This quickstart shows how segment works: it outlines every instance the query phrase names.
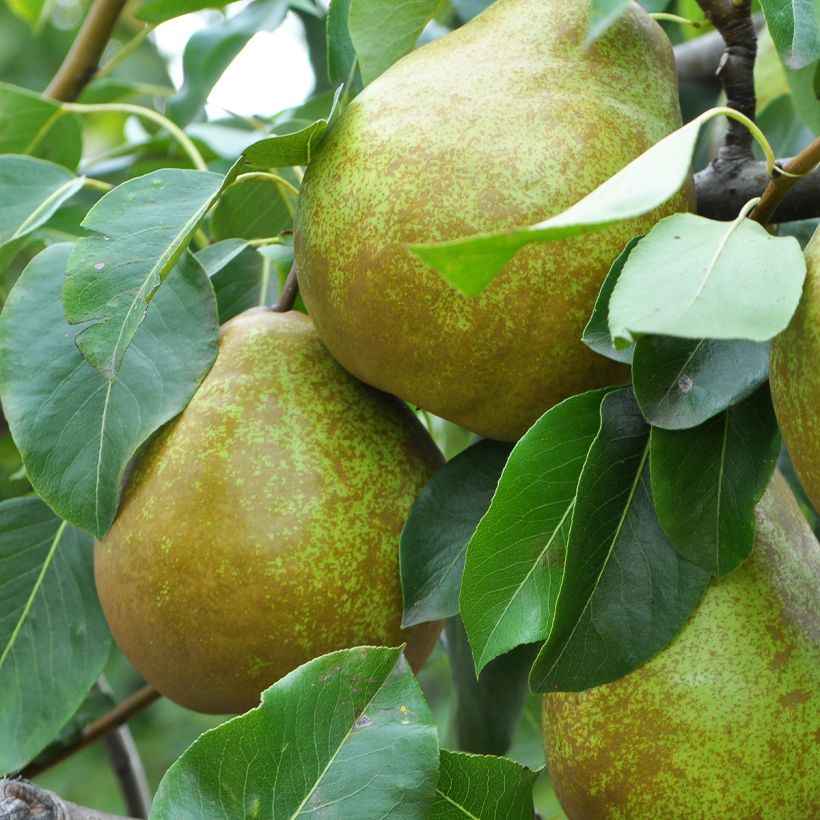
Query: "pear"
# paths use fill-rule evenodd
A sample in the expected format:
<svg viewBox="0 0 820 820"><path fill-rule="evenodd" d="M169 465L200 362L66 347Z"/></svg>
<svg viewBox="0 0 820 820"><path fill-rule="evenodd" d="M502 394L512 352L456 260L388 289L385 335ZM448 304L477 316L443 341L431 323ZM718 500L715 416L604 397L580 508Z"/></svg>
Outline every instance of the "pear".
<svg viewBox="0 0 820 820"><path fill-rule="evenodd" d="M807 275L800 304L787 329L776 338L772 347L770 377L772 394L779 425L798 477L814 507L820 511L820 228L806 247Z"/></svg>
<svg viewBox="0 0 820 820"><path fill-rule="evenodd" d="M619 681L578 693L552 693L544 696L544 737L550 771L558 796L569 819L619 818L657 820L685 818L765 818L797 820L816 818L820 802L820 744L816 741L820 720L820 548L784 479L777 474L757 508L756 545L750 557L734 574L711 582L693 616L672 643L648 663Z"/></svg>
<svg viewBox="0 0 820 820"><path fill-rule="evenodd" d="M398 563L399 532L418 493L442 462L440 452L405 404L358 382L340 367L321 344L309 318L298 312L253 311L238 316L223 327L218 359L186 409L147 446L132 476L114 527L95 547L95 573L100 600L116 641L140 673L161 692L185 707L209 713L239 712L258 705L261 690L309 659L340 648L370 644L395 646L407 641L406 657L416 669L425 661L440 634L440 622L401 630L402 604Z"/></svg>
<svg viewBox="0 0 820 820"><path fill-rule="evenodd" d="M661 208L641 218L580 238L530 246L520 251L483 293L473 299L460 294L406 249L408 244L454 239L484 231L529 225L566 209L681 124L674 59L670 43L662 30L636 3L589 49L584 45L589 19L588 0L499 0L465 26L401 59L357 96L329 130L307 168L297 208L294 243L301 291L320 336L333 355L356 377L482 435L514 441L548 408L576 392L628 380L625 368L588 350L580 340L607 268L632 236L646 232L660 217L687 208L689 191L682 191Z"/></svg>

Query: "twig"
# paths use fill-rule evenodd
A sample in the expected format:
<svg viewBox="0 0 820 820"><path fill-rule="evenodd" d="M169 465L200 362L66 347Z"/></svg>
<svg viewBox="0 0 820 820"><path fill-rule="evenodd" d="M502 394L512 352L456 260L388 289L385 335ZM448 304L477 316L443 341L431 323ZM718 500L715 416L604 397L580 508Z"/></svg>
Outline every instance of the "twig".
<svg viewBox="0 0 820 820"><path fill-rule="evenodd" d="M51 768L87 746L95 742L125 723L132 717L146 708L160 697L160 693L151 686L146 685L107 713L85 727L78 738L51 758L38 764L30 764L21 771L21 776L27 778L33 777Z"/></svg>
<svg viewBox="0 0 820 820"><path fill-rule="evenodd" d="M738 110L754 121L756 103L753 72L757 46L755 26L751 18L751 0L697 0L706 17L713 23L725 42L726 47L718 66L717 72L727 97L727 106ZM746 127L737 122L729 120L724 142L714 163L733 163L744 162L752 158L752 137Z"/></svg>
<svg viewBox="0 0 820 820"><path fill-rule="evenodd" d="M23 780L4 779L0 781L0 820L133 820L83 807L64 800L55 794L32 783Z"/></svg>
<svg viewBox="0 0 820 820"><path fill-rule="evenodd" d="M66 102L74 101L94 76L99 66L99 61L125 4L125 0L94 0L84 22L63 62L45 92L47 96Z"/></svg>
<svg viewBox="0 0 820 820"><path fill-rule="evenodd" d="M765 162L748 161L744 163L728 164L712 164L695 174L695 184L697 196L697 213L713 219L726 220L734 219L742 206L751 199L763 195L771 181L768 174ZM788 180L783 189L785 199L777 209L777 223L820 217L820 168L797 180L784 176L778 177L777 183ZM756 219L762 205L762 200L752 217ZM790 165L794 160L785 161L785 168L792 172Z"/></svg>
<svg viewBox="0 0 820 820"><path fill-rule="evenodd" d="M715 31L674 46L674 50L679 82L719 83L717 71L721 58L726 48L726 44L719 31ZM753 26L758 33L764 26L764 19L762 14L757 14L752 17Z"/></svg>
<svg viewBox="0 0 820 820"><path fill-rule="evenodd" d="M820 136L796 156L782 165L785 174L780 174L770 180L761 198L751 217L762 224L766 224L771 221L773 215L790 190L806 175L815 169L820 163ZM820 211L820 199L815 191L816 200Z"/></svg>
<svg viewBox="0 0 820 820"><path fill-rule="evenodd" d="M125 723L103 738L107 755L123 796L128 814L143 819L148 817L151 804L151 795L144 767L129 727ZM113 695L105 677L101 675L97 682L97 686L104 694Z"/></svg>
<svg viewBox="0 0 820 820"><path fill-rule="evenodd" d="M272 311L282 313L290 311L293 308L298 292L297 267L295 262L294 262L289 273L278 299L276 303L271 309Z"/></svg>

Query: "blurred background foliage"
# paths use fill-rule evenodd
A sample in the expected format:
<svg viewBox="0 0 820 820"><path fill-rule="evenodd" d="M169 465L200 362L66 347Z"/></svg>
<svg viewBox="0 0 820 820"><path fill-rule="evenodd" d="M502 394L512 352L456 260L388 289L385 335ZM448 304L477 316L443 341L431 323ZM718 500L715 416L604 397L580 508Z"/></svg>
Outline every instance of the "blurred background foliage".
<svg viewBox="0 0 820 820"><path fill-rule="evenodd" d="M259 100L259 110L227 110L230 101L216 103L211 87L199 89L210 103L186 128L213 168L225 171L234 157L248 144L272 128L282 134L329 112L332 93L328 75L324 16L328 2L295 1L278 33L259 48L252 39L222 77L222 98L243 89L243 100ZM199 29L238 13L248 4L241 0L223 11L205 10L162 24L144 38L145 24L134 16L139 4L130 1L101 62L107 65L105 77L89 85L80 100L84 102L126 101L162 110L181 84L181 57L187 38ZM87 10L88 0L0 0L0 82L41 92L57 70ZM185 160L155 128L118 112L85 118L82 171L113 183ZM153 791L168 767L201 732L224 721L224 717L197 715L162 699L130 723ZM757 70L760 121L780 156L791 154L807 143L811 133L796 112L800 101L767 36L762 32ZM126 808L99 742L35 779L40 784L77 803L121 814ZM291 228L294 202L282 191L274 199L263 182L255 196L252 185L242 186L243 200L222 203L210 219L211 238L271 236ZM457 738L469 736L470 726L454 726L455 705L449 657L440 644L419 677L442 730L442 746L458 748ZM528 697L507 755L533 768L544 764L540 730L540 697ZM19 496L30 490L16 449L4 424L0 432L0 498ZM442 0L435 18L422 35L422 41L438 37L477 14L489 0ZM682 84L681 100L685 121L720 102L720 88L715 81ZM448 459L474 440L469 432L424 413L419 413ZM123 655L114 649L105 674L117 701L143 684ZM77 195L76 209L64 209L48 226L51 231L72 236L80 235L79 220L99 194L86 190ZM563 816L545 773L536 788L536 807L545 818ZM703 17L695 0L644 0L650 11L669 10L690 18ZM41 247L34 244L24 249L7 269L0 284L1 301L24 266ZM703 168L721 140L720 124L704 133L694 166ZM675 44L702 34L693 28L663 23ZM817 222L787 225L786 230L806 242ZM108 701L99 698L88 705L90 719L105 710ZM483 720L480 710L458 710L458 720ZM780 465L799 493L786 453ZM816 515L800 492L807 517L817 526ZM271 113L277 100L289 100L280 113ZM285 259L279 273L288 271Z"/></svg>

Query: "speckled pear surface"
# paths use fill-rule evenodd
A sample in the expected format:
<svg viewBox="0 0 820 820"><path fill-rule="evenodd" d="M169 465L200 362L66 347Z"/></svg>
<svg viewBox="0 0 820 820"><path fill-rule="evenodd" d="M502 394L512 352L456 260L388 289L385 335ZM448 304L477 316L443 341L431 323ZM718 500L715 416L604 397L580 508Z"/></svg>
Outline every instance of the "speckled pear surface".
<svg viewBox="0 0 820 820"><path fill-rule="evenodd" d="M820 510L820 229L817 230L806 248L807 275L800 304L787 329L775 339L772 349L770 377L773 400L779 424L796 472L802 485L815 508Z"/></svg>
<svg viewBox="0 0 820 820"><path fill-rule="evenodd" d="M547 694L544 699L544 732L548 763L557 794L570 820L621 818L625 820L677 820L681 818L814 820L820 806L820 548L784 479L777 474L758 507L756 546L750 558L735 572L719 582L713 579L695 613L673 642L646 665L617 682L578 693Z"/></svg>
<svg viewBox="0 0 820 820"><path fill-rule="evenodd" d="M303 313L246 312L223 327L218 359L185 411L151 442L139 461L113 528L95 548L95 572L101 603L118 644L144 677L164 694L185 707L212 713L243 711L258 705L261 690L315 655L354 645L396 645L407 640L407 657L417 669L431 652L442 625L432 623L401 631L402 603L398 565L399 534L415 497L442 462L436 446L404 404L353 379L331 358Z"/></svg>
<svg viewBox="0 0 820 820"><path fill-rule="evenodd" d="M301 291L321 337L338 361L361 379L495 440L515 440L549 407L571 395L599 386L627 381L627 370L588 350L579 340L608 267L630 238L645 231L660 217L688 206L685 192L652 214L583 238L529 246L518 253L486 291L471 300L450 287L437 273L406 251L406 244L452 239L483 231L533 224L567 208L681 124L672 46L658 25L634 3L605 36L586 52L582 46L588 23L588 0L498 0L469 24L401 59L361 93L328 132L306 172L296 215L295 246Z"/></svg>

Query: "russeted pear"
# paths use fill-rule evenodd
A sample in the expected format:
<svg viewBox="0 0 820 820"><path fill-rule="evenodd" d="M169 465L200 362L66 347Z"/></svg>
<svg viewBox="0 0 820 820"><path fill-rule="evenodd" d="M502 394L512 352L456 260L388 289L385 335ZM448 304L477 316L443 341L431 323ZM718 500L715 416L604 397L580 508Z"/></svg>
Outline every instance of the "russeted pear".
<svg viewBox="0 0 820 820"><path fill-rule="evenodd" d="M820 229L817 229L806 249L807 275L800 304L787 329L775 339L772 348L770 377L772 394L779 425L800 482L815 508L820 510Z"/></svg>
<svg viewBox="0 0 820 820"><path fill-rule="evenodd" d="M441 463L441 454L406 405L355 380L325 350L306 315L253 310L224 325L217 360L185 411L150 443L138 462L114 525L95 550L95 571L100 600L116 641L143 676L171 700L197 711L216 713L244 711L258 704L261 690L305 661L333 650L360 644L395 645L407 641L406 655L414 669L423 664L435 644L441 625L433 622L401 631L402 603L398 566L398 543L402 525L418 493Z"/></svg>
<svg viewBox="0 0 820 820"><path fill-rule="evenodd" d="M820 547L783 478L777 475L758 506L756 544L751 557L733 574L711 582L692 617L673 642L648 663L619 681L578 693L552 693L544 696L544 737L550 771L559 799L570 820L626 819L631 820L676 820L680 818L802 820L816 819L820 801L820 633Z"/></svg>
<svg viewBox="0 0 820 820"><path fill-rule="evenodd" d="M330 128L307 168L296 213L295 246L301 291L322 340L341 363L358 378L492 439L515 440L548 408L572 394L628 379L626 369L586 349L580 338L609 265L631 237L644 232L660 217L688 208L688 190L646 216L582 238L530 246L520 251L488 288L476 298L465 297L406 249L408 244L452 239L484 231L532 224L566 209L681 124L673 50L664 32L635 2L591 48L584 45L589 19L588 0L498 0L467 25L405 56L367 87Z"/></svg>

